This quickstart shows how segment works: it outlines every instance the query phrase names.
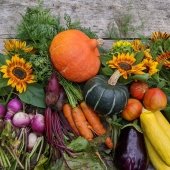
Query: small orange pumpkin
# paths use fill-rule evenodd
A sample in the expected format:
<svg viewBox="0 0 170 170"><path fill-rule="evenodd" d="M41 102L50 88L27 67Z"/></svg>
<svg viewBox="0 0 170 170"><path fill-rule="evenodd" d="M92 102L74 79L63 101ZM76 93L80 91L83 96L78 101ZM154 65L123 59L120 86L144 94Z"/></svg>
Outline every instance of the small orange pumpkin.
<svg viewBox="0 0 170 170"><path fill-rule="evenodd" d="M97 46L98 45L97 40L93 39L90 39L87 35L82 32L78 30L67 30L62 32L61 32L55 36L51 43L49 51L50 51L50 54L51 60L54 66L59 73L64 77L69 80L76 82L83 82L91 78L97 74L99 70L100 66L99 52Z"/></svg>
<svg viewBox="0 0 170 170"><path fill-rule="evenodd" d="M136 119L140 117L140 115L142 112L142 107L143 107L141 102L137 99L131 98L130 99L129 97L128 102L123 111L121 116L126 120L131 121Z"/></svg>

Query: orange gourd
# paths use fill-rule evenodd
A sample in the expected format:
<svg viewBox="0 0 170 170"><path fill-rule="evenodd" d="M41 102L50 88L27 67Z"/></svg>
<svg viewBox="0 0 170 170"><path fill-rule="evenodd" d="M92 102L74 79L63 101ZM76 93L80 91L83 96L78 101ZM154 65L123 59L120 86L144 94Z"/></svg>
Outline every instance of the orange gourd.
<svg viewBox="0 0 170 170"><path fill-rule="evenodd" d="M140 117L140 115L142 112L142 107L143 109L142 103L137 99L131 98L127 100L129 101L128 102L123 111L121 115L125 120L131 121L136 119Z"/></svg>
<svg viewBox="0 0 170 170"><path fill-rule="evenodd" d="M91 78L97 74L99 70L100 66L99 52L97 46L98 45L97 40L93 39L90 39L87 35L82 32L78 30L68 30L61 32L55 36L51 43L49 51L50 53L51 60L54 66L59 73L64 77L69 80L76 82L83 82Z"/></svg>

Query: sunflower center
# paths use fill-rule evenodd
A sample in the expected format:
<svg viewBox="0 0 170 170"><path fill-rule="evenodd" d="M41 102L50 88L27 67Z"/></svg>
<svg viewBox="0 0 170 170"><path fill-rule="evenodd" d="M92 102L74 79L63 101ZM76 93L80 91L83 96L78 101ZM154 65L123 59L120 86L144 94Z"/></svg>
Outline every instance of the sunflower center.
<svg viewBox="0 0 170 170"><path fill-rule="evenodd" d="M15 67L17 68L14 68L12 72L17 78L22 80L23 79L26 77L26 73L25 70L19 67Z"/></svg>
<svg viewBox="0 0 170 170"><path fill-rule="evenodd" d="M133 67L129 64L125 62L122 62L118 64L120 68L126 71L133 69L131 68Z"/></svg>

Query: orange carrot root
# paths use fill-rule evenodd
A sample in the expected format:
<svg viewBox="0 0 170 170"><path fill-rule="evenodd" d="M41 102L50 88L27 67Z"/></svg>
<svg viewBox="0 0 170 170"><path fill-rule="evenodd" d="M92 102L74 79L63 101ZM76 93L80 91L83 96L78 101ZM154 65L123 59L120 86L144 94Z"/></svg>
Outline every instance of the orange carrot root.
<svg viewBox="0 0 170 170"><path fill-rule="evenodd" d="M88 105L84 102L83 101L80 105L81 108L83 112L85 117L90 125L93 129L96 134L98 135L102 135L106 133L106 130L101 122L99 117Z"/></svg>
<svg viewBox="0 0 170 170"><path fill-rule="evenodd" d="M92 131L88 128L88 123L82 111L79 107L76 107L72 109L72 113L73 119L78 130L81 136L82 136L86 139L88 140L92 140L93 139L93 135Z"/></svg>
<svg viewBox="0 0 170 170"><path fill-rule="evenodd" d="M78 136L79 134L79 132L74 122L72 115L72 108L70 104L64 104L63 109L63 111L64 115L72 129Z"/></svg>
<svg viewBox="0 0 170 170"><path fill-rule="evenodd" d="M109 137L107 137L105 141L105 145L110 149L112 149L114 146L111 138Z"/></svg>

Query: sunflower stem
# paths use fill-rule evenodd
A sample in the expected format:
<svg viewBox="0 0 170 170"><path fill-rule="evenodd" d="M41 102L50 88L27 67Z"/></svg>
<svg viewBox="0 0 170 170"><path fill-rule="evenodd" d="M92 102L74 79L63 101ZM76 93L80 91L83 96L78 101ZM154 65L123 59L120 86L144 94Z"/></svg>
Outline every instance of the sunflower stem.
<svg viewBox="0 0 170 170"><path fill-rule="evenodd" d="M13 87L8 95L7 100L6 98L5 104L7 104L8 103L13 92L14 88Z"/></svg>
<svg viewBox="0 0 170 170"><path fill-rule="evenodd" d="M116 85L117 82L121 75L119 71L120 70L116 70L111 76L108 81L108 85L109 84L113 86Z"/></svg>

